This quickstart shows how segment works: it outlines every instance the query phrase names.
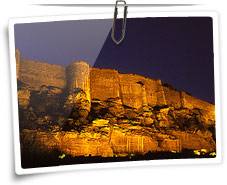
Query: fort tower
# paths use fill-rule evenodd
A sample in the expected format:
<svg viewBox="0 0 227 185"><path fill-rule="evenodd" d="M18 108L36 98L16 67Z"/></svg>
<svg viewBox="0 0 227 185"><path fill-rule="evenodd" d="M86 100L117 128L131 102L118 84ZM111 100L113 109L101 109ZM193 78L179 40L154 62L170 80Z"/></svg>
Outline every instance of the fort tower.
<svg viewBox="0 0 227 185"><path fill-rule="evenodd" d="M19 49L16 49L15 53L16 61L16 75L18 79L19 77L19 73L20 65L21 55Z"/></svg>
<svg viewBox="0 0 227 185"><path fill-rule="evenodd" d="M87 100L91 101L90 92L90 68L89 64L83 61L72 62L69 66L67 66L66 70L67 90L69 94L75 92L75 90L83 90L86 94Z"/></svg>

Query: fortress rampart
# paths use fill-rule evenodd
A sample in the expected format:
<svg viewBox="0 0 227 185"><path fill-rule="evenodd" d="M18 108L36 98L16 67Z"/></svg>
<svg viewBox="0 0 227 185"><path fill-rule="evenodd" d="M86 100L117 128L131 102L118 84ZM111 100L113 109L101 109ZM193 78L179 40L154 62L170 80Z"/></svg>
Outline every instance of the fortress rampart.
<svg viewBox="0 0 227 185"><path fill-rule="evenodd" d="M17 77L18 79L26 84L28 84L31 88L38 89L43 85L50 86L54 86L60 88L64 88L66 84L65 70L66 69L60 66L39 62L37 62L29 60L23 60L16 66L19 66L19 69L17 69Z"/></svg>
<svg viewBox="0 0 227 185"><path fill-rule="evenodd" d="M105 100L109 98L115 98L120 97L120 92L119 75L118 71L109 69L103 69L91 68L90 75L90 80L91 94L91 98L94 99Z"/></svg>
<svg viewBox="0 0 227 185"><path fill-rule="evenodd" d="M110 98L120 98L123 104L131 107L138 108L145 105L149 105L153 106L158 105L169 105L178 108L183 107L191 109L194 108L198 108L208 112L214 111L214 105L196 98L184 92L180 92L162 84L161 80L157 80L143 77L143 76L132 74L120 74L117 70L92 68L85 62L81 61L73 63L65 68L63 66L50 64L28 60L21 59L19 50L16 50L17 72L17 78L24 83L29 85L31 88L38 89L43 85L50 86L54 86L62 89L66 89L69 93L77 88L84 90L87 96L88 100L96 99L103 100Z"/></svg>

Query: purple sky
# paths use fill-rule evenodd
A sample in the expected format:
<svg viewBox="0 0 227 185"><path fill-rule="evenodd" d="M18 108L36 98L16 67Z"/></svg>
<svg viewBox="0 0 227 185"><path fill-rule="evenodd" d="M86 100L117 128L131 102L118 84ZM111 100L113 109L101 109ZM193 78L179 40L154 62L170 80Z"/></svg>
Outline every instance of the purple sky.
<svg viewBox="0 0 227 185"><path fill-rule="evenodd" d="M213 52L212 19L208 17L171 17L167 18L127 18L127 25L126 36L123 42L119 45L114 44L110 35L112 20L107 19L103 20L87 20L65 21L42 23L15 24L15 47L20 49L23 58L39 60L55 64L67 65L76 60L84 60L88 62L93 66L103 68L111 68L116 69L123 73L134 73L161 80L170 84L180 90L184 90L201 99L214 103L214 83ZM117 27L118 29L120 24L118 20Z"/></svg>

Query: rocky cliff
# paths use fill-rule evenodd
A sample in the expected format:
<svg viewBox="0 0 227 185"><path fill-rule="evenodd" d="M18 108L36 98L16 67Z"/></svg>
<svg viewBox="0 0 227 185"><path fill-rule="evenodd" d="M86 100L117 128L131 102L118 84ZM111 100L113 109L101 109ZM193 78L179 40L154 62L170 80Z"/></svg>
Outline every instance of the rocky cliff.
<svg viewBox="0 0 227 185"><path fill-rule="evenodd" d="M86 62L82 61L74 62L65 68L61 66L35 61L25 60L21 58L19 50L16 53L17 69L18 91L19 114L21 135L21 146L23 155L29 151L56 151L73 156L100 156L104 157L123 156L138 154L143 155L149 152L167 152L181 153L184 149L195 150L204 150L207 152L211 152L215 151L215 107L211 104L194 97L184 92L176 90L170 86L162 83L162 81L144 77L136 74L121 74L117 70L92 68Z"/></svg>

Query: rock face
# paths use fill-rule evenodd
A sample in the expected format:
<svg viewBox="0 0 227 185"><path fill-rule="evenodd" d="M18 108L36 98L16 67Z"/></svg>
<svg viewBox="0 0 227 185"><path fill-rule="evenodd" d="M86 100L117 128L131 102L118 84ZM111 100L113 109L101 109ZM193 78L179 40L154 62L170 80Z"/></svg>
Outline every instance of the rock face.
<svg viewBox="0 0 227 185"><path fill-rule="evenodd" d="M28 108L28 107L30 103L30 97L31 95L29 90L27 89L22 89L18 91L18 103L20 107L24 109Z"/></svg>
<svg viewBox="0 0 227 185"><path fill-rule="evenodd" d="M123 156L127 156L131 154L139 154L144 155L149 152L160 152L164 151L173 152L181 152L182 149L189 149L193 150L198 149L204 149L209 152L215 151L215 144L210 133L206 134L206 132L195 132L197 133L180 131L168 131L160 130L158 131L153 128L138 126L133 126L127 123L121 124L110 124L108 120L98 119L81 132L73 131L58 131L54 132L27 130L26 129L21 133L22 145L25 150L36 151L52 151L57 150L74 157L77 156L100 156L104 157Z"/></svg>
<svg viewBox="0 0 227 185"><path fill-rule="evenodd" d="M215 139L215 118L214 105L196 98L184 92L178 91L169 85L161 83L161 80L156 80L133 74L120 74L117 70L91 68L87 63L82 61L74 62L65 68L64 67L40 62L28 61L22 60L18 49L16 53L17 65L18 96L21 142L21 147L22 151L45 152L55 151L56 150L73 157L80 156L100 156L105 157L128 156L132 154L145 155L150 152L169 152L180 153L184 150L199 150L203 149L209 152L214 152L216 148Z"/></svg>
<svg viewBox="0 0 227 185"><path fill-rule="evenodd" d="M45 151L57 150L61 151L66 154L73 156L101 156L105 157L122 156L126 156L129 154L145 154L150 151L169 151L173 150L180 153L181 148L179 142L180 140L167 138L159 141L159 144L156 139L149 136L144 136L139 134L135 134L121 130L121 128L112 128L112 130L108 127L100 129L100 132L90 131L84 131L83 133L69 132L45 133L47 132L33 132L24 130L22 134L23 141L24 143L23 147L29 147L30 150L37 150L37 149ZM35 140L30 140L29 138L33 138ZM106 135L102 135L104 131Z"/></svg>

